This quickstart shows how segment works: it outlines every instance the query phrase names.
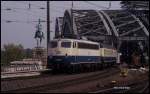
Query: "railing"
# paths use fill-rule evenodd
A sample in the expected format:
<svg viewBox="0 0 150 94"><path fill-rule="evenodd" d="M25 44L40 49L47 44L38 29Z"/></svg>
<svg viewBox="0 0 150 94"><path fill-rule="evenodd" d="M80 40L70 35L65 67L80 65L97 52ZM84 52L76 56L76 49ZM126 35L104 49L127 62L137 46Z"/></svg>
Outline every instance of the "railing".
<svg viewBox="0 0 150 94"><path fill-rule="evenodd" d="M2 75L4 73L10 73L23 72L37 71L43 68L42 67L42 66L38 64L16 64L16 65L2 66L1 67L1 71Z"/></svg>

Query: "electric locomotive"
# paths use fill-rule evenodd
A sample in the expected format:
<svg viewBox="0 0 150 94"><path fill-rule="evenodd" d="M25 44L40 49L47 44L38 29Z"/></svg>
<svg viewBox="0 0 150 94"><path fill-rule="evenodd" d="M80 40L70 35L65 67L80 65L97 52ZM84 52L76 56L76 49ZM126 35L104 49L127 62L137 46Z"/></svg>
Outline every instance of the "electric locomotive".
<svg viewBox="0 0 150 94"><path fill-rule="evenodd" d="M48 48L48 68L52 68L52 70L57 70L64 71L68 72L85 70L89 69L93 70L94 69L99 69L105 66L109 66L115 64L117 60L117 51L114 49L107 48L103 48L99 43L85 40L69 39L55 39L51 41Z"/></svg>

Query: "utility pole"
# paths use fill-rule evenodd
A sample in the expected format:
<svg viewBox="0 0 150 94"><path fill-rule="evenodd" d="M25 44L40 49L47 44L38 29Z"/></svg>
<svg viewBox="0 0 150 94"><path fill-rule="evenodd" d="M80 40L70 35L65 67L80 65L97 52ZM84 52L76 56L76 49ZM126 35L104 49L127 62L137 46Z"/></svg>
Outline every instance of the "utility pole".
<svg viewBox="0 0 150 94"><path fill-rule="evenodd" d="M72 27L73 25L73 2L72 0L71 7L71 14L72 20L71 18ZM73 33L73 28L73 26L72 29L71 29Z"/></svg>
<svg viewBox="0 0 150 94"><path fill-rule="evenodd" d="M73 8L73 0L72 2L72 10Z"/></svg>
<svg viewBox="0 0 150 94"><path fill-rule="evenodd" d="M111 1L109 1L109 4L108 9L112 8L111 7Z"/></svg>
<svg viewBox="0 0 150 94"><path fill-rule="evenodd" d="M49 12L49 1L47 1L47 47L48 49L48 45L50 40L50 25Z"/></svg>
<svg viewBox="0 0 150 94"><path fill-rule="evenodd" d="M49 16L50 18L49 11L49 1L47 1L47 62L48 64L49 59L48 58L48 49L50 41L50 21ZM45 65L47 66L47 64ZM48 67L46 67L46 68L47 68Z"/></svg>

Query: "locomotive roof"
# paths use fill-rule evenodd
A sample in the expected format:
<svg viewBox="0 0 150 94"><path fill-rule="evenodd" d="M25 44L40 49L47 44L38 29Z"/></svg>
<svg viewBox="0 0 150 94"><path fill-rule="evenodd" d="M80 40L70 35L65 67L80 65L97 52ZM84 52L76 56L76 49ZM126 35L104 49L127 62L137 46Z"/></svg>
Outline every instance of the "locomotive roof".
<svg viewBox="0 0 150 94"><path fill-rule="evenodd" d="M52 41L64 40L65 41L71 41L82 42L95 44L99 44L99 43L88 40L78 39L69 39L65 38L67 39L53 39Z"/></svg>

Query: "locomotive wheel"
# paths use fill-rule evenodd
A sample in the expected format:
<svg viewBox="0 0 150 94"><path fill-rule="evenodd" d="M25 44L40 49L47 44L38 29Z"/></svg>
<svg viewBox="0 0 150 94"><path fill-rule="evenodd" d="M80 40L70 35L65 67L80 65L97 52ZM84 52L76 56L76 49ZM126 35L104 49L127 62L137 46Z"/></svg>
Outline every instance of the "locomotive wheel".
<svg viewBox="0 0 150 94"><path fill-rule="evenodd" d="M80 64L80 72L83 72L82 64Z"/></svg>
<svg viewBox="0 0 150 94"><path fill-rule="evenodd" d="M85 67L84 71L87 72L91 71L91 64L87 64Z"/></svg>
<svg viewBox="0 0 150 94"><path fill-rule="evenodd" d="M72 74L72 66L70 64L67 68L67 73Z"/></svg>
<svg viewBox="0 0 150 94"><path fill-rule="evenodd" d="M94 64L96 65L96 72L98 69L98 63Z"/></svg>
<svg viewBox="0 0 150 94"><path fill-rule="evenodd" d="M68 66L66 65L63 66L64 73L67 73L68 71Z"/></svg>
<svg viewBox="0 0 150 94"><path fill-rule="evenodd" d="M80 68L78 67L80 67L78 63L76 66L77 67L77 71L75 72L79 73L80 72Z"/></svg>
<svg viewBox="0 0 150 94"><path fill-rule="evenodd" d="M107 65L107 67L110 67L111 66L111 62L108 62Z"/></svg>
<svg viewBox="0 0 150 94"><path fill-rule="evenodd" d="M94 70L93 69L92 64L90 64L90 71Z"/></svg>
<svg viewBox="0 0 150 94"><path fill-rule="evenodd" d="M75 73L75 65L72 65L72 73Z"/></svg>
<svg viewBox="0 0 150 94"><path fill-rule="evenodd" d="M57 73L57 65L56 64L52 64L52 73L55 74Z"/></svg>
<svg viewBox="0 0 150 94"><path fill-rule="evenodd" d="M98 64L98 70L101 70L101 64Z"/></svg>
<svg viewBox="0 0 150 94"><path fill-rule="evenodd" d="M94 71L94 64L92 64L92 71Z"/></svg>

